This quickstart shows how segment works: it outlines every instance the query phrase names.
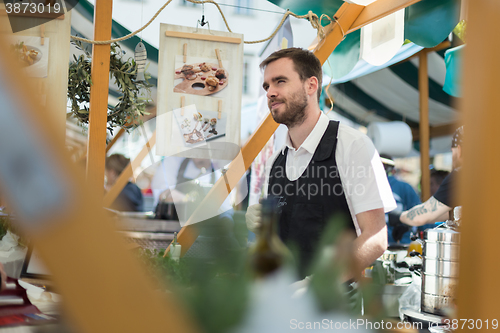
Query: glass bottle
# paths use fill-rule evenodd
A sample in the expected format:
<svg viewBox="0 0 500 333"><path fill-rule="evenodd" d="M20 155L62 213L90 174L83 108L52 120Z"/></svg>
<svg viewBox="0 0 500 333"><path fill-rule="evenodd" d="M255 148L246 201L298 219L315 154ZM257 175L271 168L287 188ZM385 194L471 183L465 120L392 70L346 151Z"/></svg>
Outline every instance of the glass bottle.
<svg viewBox="0 0 500 333"><path fill-rule="evenodd" d="M289 251L277 235L277 225L278 221L277 206L277 199L272 197L262 200L261 217L261 225L254 245L249 250L249 264L252 271L256 278L263 278L279 270L291 256Z"/></svg>
<svg viewBox="0 0 500 333"><path fill-rule="evenodd" d="M423 252L422 247L422 242L415 233L411 233L411 234L410 238L412 242L410 243L408 247L407 253L408 257L412 252L416 252L420 253L421 256Z"/></svg>
<svg viewBox="0 0 500 333"><path fill-rule="evenodd" d="M181 245L177 240L177 232L174 232L174 239L172 243L170 245L170 249L169 253L171 258L175 261L179 261L180 260L181 252Z"/></svg>

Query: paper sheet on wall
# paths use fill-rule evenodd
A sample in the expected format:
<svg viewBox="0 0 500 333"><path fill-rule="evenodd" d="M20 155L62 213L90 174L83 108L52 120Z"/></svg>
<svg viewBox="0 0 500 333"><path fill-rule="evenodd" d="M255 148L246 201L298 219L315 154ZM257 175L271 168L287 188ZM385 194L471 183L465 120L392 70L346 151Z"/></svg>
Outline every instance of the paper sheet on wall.
<svg viewBox="0 0 500 333"><path fill-rule="evenodd" d="M360 58L373 65L379 66L390 60L396 54L403 44L404 40L404 19L405 9L401 10L376 21L362 28L361 27L360 52Z"/></svg>

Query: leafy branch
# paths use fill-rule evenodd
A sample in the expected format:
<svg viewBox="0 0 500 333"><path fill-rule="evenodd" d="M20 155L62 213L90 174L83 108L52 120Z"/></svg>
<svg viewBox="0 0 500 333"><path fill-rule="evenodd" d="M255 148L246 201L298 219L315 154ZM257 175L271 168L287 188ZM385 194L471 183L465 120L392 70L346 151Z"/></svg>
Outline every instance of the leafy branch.
<svg viewBox="0 0 500 333"><path fill-rule="evenodd" d="M137 64L133 58L123 59L124 52L117 43L112 43L110 51L110 78L114 78L114 82L122 94L119 98L119 102L114 106L108 105L107 121L110 132L115 127L122 127L127 128L134 127L141 123L141 117L148 114L146 110L147 105L152 102L150 89L153 85L147 81L151 77L148 72L145 73L145 81L136 82L137 70ZM91 54L87 47L81 41L72 41L76 48L84 52L79 57L73 56L74 62L70 63L68 79L68 91L67 96L71 103L71 109L68 115L74 116L83 125L88 124L89 118L90 88L92 84L91 71Z"/></svg>

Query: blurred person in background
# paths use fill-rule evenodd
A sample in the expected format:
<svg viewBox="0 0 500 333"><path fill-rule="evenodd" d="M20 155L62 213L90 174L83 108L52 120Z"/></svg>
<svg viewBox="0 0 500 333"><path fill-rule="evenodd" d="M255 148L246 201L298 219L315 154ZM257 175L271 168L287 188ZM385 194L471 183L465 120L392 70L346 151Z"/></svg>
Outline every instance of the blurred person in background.
<svg viewBox="0 0 500 333"><path fill-rule="evenodd" d="M400 221L411 226L421 226L430 223L444 221L449 218L449 213L454 207L459 205L455 198L454 187L456 183L456 179L457 175L460 171L462 163L462 145L464 133L463 125L454 132L451 148L452 152L452 165L453 171L445 178L436 192L425 202L402 213L400 217Z"/></svg>
<svg viewBox="0 0 500 333"><path fill-rule="evenodd" d="M395 164L391 156L387 155L381 154L381 159L385 169L389 183L393 193L397 206L395 210L389 213L386 213L386 220L388 232L388 240L389 246L400 244L409 244L411 241L410 236L412 231L415 232L416 230L398 220L401 212L409 209L421 203L421 201L418 195L411 185L394 177L394 168Z"/></svg>
<svg viewBox="0 0 500 333"><path fill-rule="evenodd" d="M139 212L143 211L143 196L139 187L135 184L129 181L112 204L110 208L121 211L132 211ZM105 162L106 190L109 191L116 182L122 172L131 161L122 154L114 154L107 157Z"/></svg>
<svg viewBox="0 0 500 333"><path fill-rule="evenodd" d="M430 187L431 195L434 195L443 181L449 174L451 172L449 172L445 170L440 170L432 168L430 174Z"/></svg>

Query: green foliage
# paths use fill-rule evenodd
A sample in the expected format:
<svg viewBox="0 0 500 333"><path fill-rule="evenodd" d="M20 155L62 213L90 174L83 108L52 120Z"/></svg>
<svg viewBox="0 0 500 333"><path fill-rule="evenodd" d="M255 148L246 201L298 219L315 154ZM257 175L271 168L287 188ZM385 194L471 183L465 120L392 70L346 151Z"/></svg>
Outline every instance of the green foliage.
<svg viewBox="0 0 500 333"><path fill-rule="evenodd" d="M162 258L164 251L159 251L142 250L139 255L140 260L145 263L152 274L157 274L168 290L173 293L191 314L199 326L203 328L204 332L215 333L221 333L226 332L235 327L241 322L247 310L250 279L244 265L246 261L244 252L240 251L229 255L216 261L212 260L189 258L182 257L178 263L169 257Z"/></svg>
<svg viewBox="0 0 500 333"><path fill-rule="evenodd" d="M140 259L144 262L152 274L157 274L178 302L189 312L203 332L216 333L230 332L242 324L250 304L250 294L253 282L252 273L248 264L247 249L228 250L222 242L217 242L221 251L212 259L182 257L178 263L168 257L163 258L163 252L144 250L140 253ZM351 222L348 216L338 216L333 218L325 229L319 242L319 248L329 247L331 251L320 251L312 263L313 275L308 289L316 301L317 309L324 313L344 313L355 317L360 315L360 294L352 292L348 295L345 283L346 273L353 268L352 243L355 236L352 231L346 231L346 225ZM360 280L359 292L363 295L365 314L377 318L383 318L383 308L380 302L383 285Z"/></svg>
<svg viewBox="0 0 500 333"><path fill-rule="evenodd" d="M137 66L133 58L123 59L124 52L117 43L111 44L110 59L110 78L114 78L114 82L123 95L119 97L119 102L114 106L108 106L107 124L110 131L115 127L133 127L140 123L140 116L147 115L146 108L147 104L151 102L150 89L153 86L147 81L151 76L146 71L145 76L146 81L136 82ZM90 88L92 84L91 73L91 52L78 41L74 41L73 44L85 53L78 57L74 56L74 62L70 63L68 79L68 91L67 96L71 103L71 111L67 114L73 116L78 119L81 124L88 124L90 111L88 105L90 102Z"/></svg>

